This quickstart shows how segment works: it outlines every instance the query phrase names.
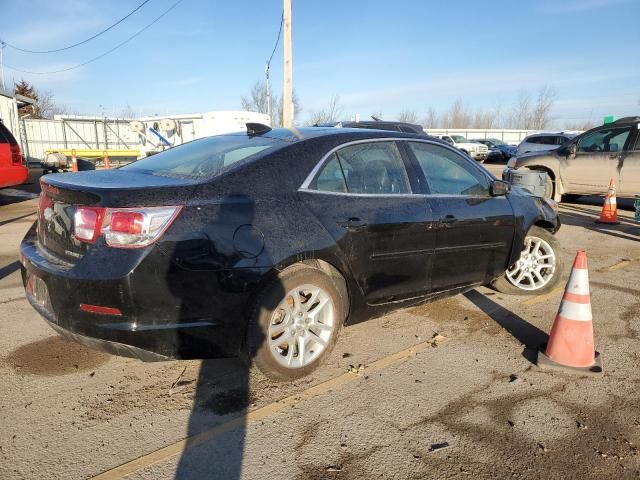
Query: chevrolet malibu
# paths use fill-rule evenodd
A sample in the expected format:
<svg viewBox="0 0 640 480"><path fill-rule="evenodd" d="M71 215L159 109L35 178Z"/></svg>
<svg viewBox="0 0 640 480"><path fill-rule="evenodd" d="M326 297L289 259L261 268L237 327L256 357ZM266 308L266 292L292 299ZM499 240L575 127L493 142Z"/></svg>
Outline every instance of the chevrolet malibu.
<svg viewBox="0 0 640 480"><path fill-rule="evenodd" d="M342 327L387 312L489 284L506 293L540 293L554 288L563 271L555 234L560 225L551 201L540 199L497 179L462 153L434 138L397 132L336 128L276 129L250 123L246 132L200 139L115 170L58 174L42 177L38 219L21 243L22 275L28 301L58 333L83 344L143 360L242 357L252 360L262 372L276 379L292 379L309 373L328 355Z"/></svg>

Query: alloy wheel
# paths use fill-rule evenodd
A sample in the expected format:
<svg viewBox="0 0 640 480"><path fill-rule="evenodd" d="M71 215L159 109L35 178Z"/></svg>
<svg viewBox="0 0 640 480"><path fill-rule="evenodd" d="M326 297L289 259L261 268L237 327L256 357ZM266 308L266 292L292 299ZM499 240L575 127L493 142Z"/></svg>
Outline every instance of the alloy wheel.
<svg viewBox="0 0 640 480"><path fill-rule="evenodd" d="M275 309L270 319L268 335L269 350L276 361L286 368L295 369L307 366L315 360L326 348L334 332L335 322L334 303L329 293L322 288L308 283L295 288L288 292Z"/></svg>
<svg viewBox="0 0 640 480"><path fill-rule="evenodd" d="M520 289L528 291L533 291L541 289L547 285L552 279L556 270L556 255L549 243L539 237L529 236L525 240L525 247L519 259L506 273L507 278L511 284Z"/></svg>

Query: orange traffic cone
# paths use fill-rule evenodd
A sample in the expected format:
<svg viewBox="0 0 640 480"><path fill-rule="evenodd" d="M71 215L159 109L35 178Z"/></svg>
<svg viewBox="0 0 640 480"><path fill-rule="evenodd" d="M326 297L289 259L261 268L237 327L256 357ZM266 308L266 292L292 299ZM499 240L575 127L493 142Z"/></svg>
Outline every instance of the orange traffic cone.
<svg viewBox="0 0 640 480"><path fill-rule="evenodd" d="M573 266L558 313L553 324L545 352L539 351L537 365L542 368L550 368L570 371L590 375L602 374L603 370L599 353L594 351L594 342L586 252L580 250L577 254Z"/></svg>
<svg viewBox="0 0 640 480"><path fill-rule="evenodd" d="M110 169L110 160L107 151L104 151L103 154L104 169Z"/></svg>
<svg viewBox="0 0 640 480"><path fill-rule="evenodd" d="M76 150L74 148L72 151L72 171L74 172L78 172L78 167L76 154Z"/></svg>
<svg viewBox="0 0 640 480"><path fill-rule="evenodd" d="M613 178L611 177L608 190L601 213L600 218L595 222L602 224L619 224L617 217L617 205L616 198L615 183Z"/></svg>

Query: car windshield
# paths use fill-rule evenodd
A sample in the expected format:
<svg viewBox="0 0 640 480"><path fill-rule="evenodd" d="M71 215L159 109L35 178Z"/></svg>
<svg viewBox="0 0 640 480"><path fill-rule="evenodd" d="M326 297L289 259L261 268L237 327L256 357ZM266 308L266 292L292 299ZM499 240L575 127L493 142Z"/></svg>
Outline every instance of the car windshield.
<svg viewBox="0 0 640 480"><path fill-rule="evenodd" d="M488 141L495 145L507 145L506 143L500 140L492 138L488 139Z"/></svg>
<svg viewBox="0 0 640 480"><path fill-rule="evenodd" d="M123 167L122 169L164 176L186 178L211 178L227 170L233 165L258 158L259 154L283 145L281 140L260 136L251 137L246 135L221 135L200 139L174 147Z"/></svg>
<svg viewBox="0 0 640 480"><path fill-rule="evenodd" d="M465 143L469 141L463 136L457 135L451 135L451 138L457 143Z"/></svg>

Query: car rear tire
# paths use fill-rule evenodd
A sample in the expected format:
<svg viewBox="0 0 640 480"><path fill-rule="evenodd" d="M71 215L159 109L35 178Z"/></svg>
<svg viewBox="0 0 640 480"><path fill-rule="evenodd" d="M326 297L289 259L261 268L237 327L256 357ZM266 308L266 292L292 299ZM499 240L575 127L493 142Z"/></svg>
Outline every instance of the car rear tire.
<svg viewBox="0 0 640 480"><path fill-rule="evenodd" d="M247 354L263 374L275 380L283 381L292 380L307 375L320 365L332 350L348 311L348 306L346 286L343 278L335 269L319 262L308 262L294 265L284 270L260 292L253 305L247 337Z"/></svg>
<svg viewBox="0 0 640 480"><path fill-rule="evenodd" d="M516 295L538 295L550 291L556 287L564 272L564 265L560 251L559 243L552 233L540 227L532 226L525 238L525 246L518 261L513 265L500 277L492 282L492 287L502 293Z"/></svg>

